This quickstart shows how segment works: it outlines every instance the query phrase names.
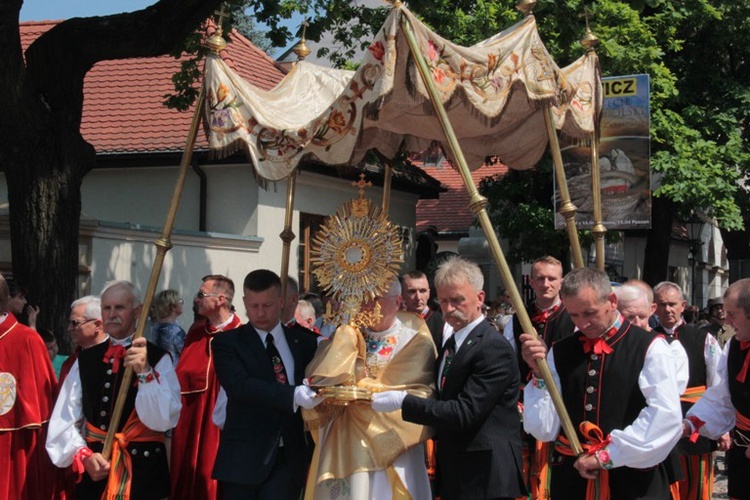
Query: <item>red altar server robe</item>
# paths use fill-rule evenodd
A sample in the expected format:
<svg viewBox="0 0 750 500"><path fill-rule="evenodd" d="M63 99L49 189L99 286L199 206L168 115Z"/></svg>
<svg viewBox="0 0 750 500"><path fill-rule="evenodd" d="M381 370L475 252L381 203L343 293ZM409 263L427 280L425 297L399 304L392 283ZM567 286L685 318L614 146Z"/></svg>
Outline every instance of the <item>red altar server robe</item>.
<svg viewBox="0 0 750 500"><path fill-rule="evenodd" d="M43 500L52 499L57 479L57 470L50 461L45 448L47 425L54 403L54 396L57 390L57 381L45 344L37 332L19 323L11 313L0 324L0 500Z"/></svg>
<svg viewBox="0 0 750 500"><path fill-rule="evenodd" d="M189 330L176 370L181 390L182 408L177 426L173 431L171 455L171 471L172 487L170 499L213 500L217 498L217 481L210 478L219 444L219 429L212 421L212 415L219 390L212 357L211 342L216 334L236 328L241 325L241 320L234 314L229 322L219 330L212 329L207 320L202 320L193 324Z"/></svg>

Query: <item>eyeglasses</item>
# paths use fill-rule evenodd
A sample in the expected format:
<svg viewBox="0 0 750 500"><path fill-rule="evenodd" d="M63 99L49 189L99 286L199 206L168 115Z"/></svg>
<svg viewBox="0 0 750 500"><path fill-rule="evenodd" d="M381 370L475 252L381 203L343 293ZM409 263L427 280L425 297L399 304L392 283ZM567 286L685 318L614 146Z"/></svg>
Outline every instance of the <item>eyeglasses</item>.
<svg viewBox="0 0 750 500"><path fill-rule="evenodd" d="M223 294L209 293L205 293L201 291L195 294L196 298L203 300L206 297L216 296L220 296Z"/></svg>
<svg viewBox="0 0 750 500"><path fill-rule="evenodd" d="M83 325L84 324L94 321L98 320L94 318L93 319L81 320L69 320L68 325L69 328L77 328Z"/></svg>

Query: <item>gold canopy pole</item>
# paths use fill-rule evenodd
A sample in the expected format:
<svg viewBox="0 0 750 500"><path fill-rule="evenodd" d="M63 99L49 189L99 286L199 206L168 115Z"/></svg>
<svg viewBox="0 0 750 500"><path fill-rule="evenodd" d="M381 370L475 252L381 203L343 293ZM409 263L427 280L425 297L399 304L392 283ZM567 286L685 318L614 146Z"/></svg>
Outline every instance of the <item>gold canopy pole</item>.
<svg viewBox="0 0 750 500"><path fill-rule="evenodd" d="M554 166L555 174L560 194L560 199L561 203L559 211L566 221L566 227L569 239L574 270L584 267L582 252L578 235L575 218L577 207L571 202L556 130L554 124L554 119L552 115L552 111L551 106L545 108L544 115Z"/></svg>
<svg viewBox="0 0 750 500"><path fill-rule="evenodd" d="M197 100L181 162L170 205L160 238L155 241L157 251L138 321L134 339L142 337L147 323L148 315L158 282L166 253L172 248L171 235L191 161L199 127L201 113L204 106L205 92L202 84L201 89ZM102 456L109 461L114 435L118 430L128 390L131 385L133 371L131 367L127 367L124 372L121 384L112 413L108 430L102 450ZM207 44L211 50L217 53L226 46L221 34L222 17L221 16L216 31L208 40ZM220 16L225 15L223 7Z"/></svg>
<svg viewBox="0 0 750 500"><path fill-rule="evenodd" d="M444 132L453 157L458 166L465 185L470 195L470 209L476 214L487 239L492 254L519 318L523 331L539 338L533 327L499 243L486 209L488 203L486 198L480 195L474 183L461 148L442 102L430 76L430 71L425 61L410 23L406 15L402 13L401 24L420 75ZM583 451L558 389L555 384L545 359L538 359L537 363L559 416L563 430L570 442L572 450L579 456ZM394 6L401 5L397 2Z"/></svg>
<svg viewBox="0 0 750 500"><path fill-rule="evenodd" d="M392 172L392 168L390 164L386 164L384 174L383 198L382 199L382 212L388 214L390 201L391 190Z"/></svg>
<svg viewBox="0 0 750 500"><path fill-rule="evenodd" d="M575 220L576 206L571 202L556 130L554 124L551 106L545 108L544 116L554 165L556 179L559 186L561 206L559 211L566 221L566 227L568 234L574 268L577 269L584 266L581 248ZM526 15L531 15L532 11L536 4L536 0L518 0L516 8Z"/></svg>
<svg viewBox="0 0 750 500"><path fill-rule="evenodd" d="M282 297L286 298L291 248L291 243L296 236L292 229L297 170L296 169L287 177L287 194L285 208L285 217L284 230L279 234L283 243L280 276L282 287ZM307 18L302 22L303 31L300 41L296 44L292 50L298 56L298 61L302 61L309 55L311 51L306 43L306 29L308 25Z"/></svg>
<svg viewBox="0 0 750 500"><path fill-rule="evenodd" d="M607 230L603 223L601 191L600 165L599 160L599 109L595 109L594 131L591 139L590 152L592 194L594 223L591 231L595 239L596 267L601 271L605 271L605 235ZM588 26L588 17L585 35L580 42L586 49L590 57L595 56L595 48L599 41L595 34L592 33Z"/></svg>
<svg viewBox="0 0 750 500"><path fill-rule="evenodd" d="M292 229L294 200L296 183L296 170L289 175L288 179L284 229L280 234L283 243L282 256L280 275L282 286L282 297L286 298L288 270L289 268L291 242L295 239L295 234Z"/></svg>

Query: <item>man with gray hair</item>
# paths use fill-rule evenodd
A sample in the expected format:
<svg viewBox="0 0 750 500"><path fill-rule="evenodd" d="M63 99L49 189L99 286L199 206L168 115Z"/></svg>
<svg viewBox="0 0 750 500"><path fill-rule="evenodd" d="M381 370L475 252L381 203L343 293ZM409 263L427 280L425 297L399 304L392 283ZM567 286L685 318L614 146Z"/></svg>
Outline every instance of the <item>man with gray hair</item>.
<svg viewBox="0 0 750 500"><path fill-rule="evenodd" d="M606 273L593 269L582 268L570 272L562 281L561 298L578 330L573 335L555 342L548 351L543 341L528 334L521 335L523 358L532 369L533 379L525 386L524 428L541 441L565 440L560 431L560 419L536 362L546 356L552 377L559 389L579 441L591 446L588 452L576 457L572 449L556 446L549 462L555 464L551 477L551 498L586 498L587 486L615 492L620 499L669 498L669 482L663 463L681 434L672 428L681 418L678 394L669 347L664 339L635 326L624 319L617 309L617 299Z"/></svg>
<svg viewBox="0 0 750 500"><path fill-rule="evenodd" d="M648 295L642 287L626 284L619 287L613 288L618 300L617 306L624 319L636 326L648 331L652 330L649 324L649 318L653 313L656 307L654 303L649 301ZM681 396L687 387L689 374L688 359L686 352L679 340L675 340L669 344L673 357L679 393Z"/></svg>
<svg viewBox="0 0 750 500"><path fill-rule="evenodd" d="M133 498L148 500L165 498L169 493L169 480L164 433L176 425L180 411L179 384L169 355L144 337L133 338L142 305L136 287L128 281L115 281L105 284L101 297L102 320L109 338L80 352L61 388L51 419L46 447L52 461L59 467L72 466L81 479L74 492L77 499L100 499L105 492L108 498L124 493ZM132 367L135 383L130 385L117 431L121 436L113 441L111 462L101 454L126 367Z"/></svg>
<svg viewBox="0 0 750 500"><path fill-rule="evenodd" d="M484 277L476 263L454 256L440 265L434 280L438 299L447 327L447 337L436 364L438 395L436 399L421 398L402 391L391 391L375 394L372 408L377 411L392 411L400 409L405 420L435 427L440 440L437 449L437 489L440 496L447 499L490 499L515 498L526 494L522 476L521 430L517 407L519 392L519 371L515 354L510 344L482 315Z"/></svg>
<svg viewBox="0 0 750 500"><path fill-rule="evenodd" d="M317 334L321 333L315 325L316 319L316 314L315 309L311 303L304 299L300 299L297 304L295 312L295 320L297 324L310 330Z"/></svg>
<svg viewBox="0 0 750 500"><path fill-rule="evenodd" d="M721 353L717 340L710 333L695 326L687 324L682 316L686 303L681 287L674 282L664 281L654 286L654 298L660 323L654 331L663 334L669 343L679 340L688 355L689 376L687 388L681 395L683 417L707 388L717 384L721 380L715 375ZM685 479L679 482L681 497L693 500L710 500L713 492L714 474L712 454L717 448L717 443L701 436L698 440L681 439L677 446L682 469Z"/></svg>
<svg viewBox="0 0 750 500"><path fill-rule="evenodd" d="M726 461L728 468L728 497L741 499L750 498L750 447L750 377L748 373L750 365L750 279L746 278L737 281L730 285L723 296L727 323L735 329L736 335L729 340L723 351L717 371L720 383L707 389L705 393L688 412L683 424L683 436L705 436L712 439L718 439L727 432L731 431L733 445L727 450Z"/></svg>
<svg viewBox="0 0 750 500"><path fill-rule="evenodd" d="M53 368L44 342L36 331L20 323L9 309L10 292L4 276L0 275L0 430L0 475L2 482L0 497L10 499L47 499L52 498L56 472L44 450L43 444L47 430L47 423L52 407L57 385Z"/></svg>
<svg viewBox="0 0 750 500"><path fill-rule="evenodd" d="M62 384L81 351L99 344L107 340L107 335L104 330L101 312L101 302L99 297L92 295L87 295L76 300L72 303L67 328L68 334L75 347L73 352L61 366L59 383Z"/></svg>

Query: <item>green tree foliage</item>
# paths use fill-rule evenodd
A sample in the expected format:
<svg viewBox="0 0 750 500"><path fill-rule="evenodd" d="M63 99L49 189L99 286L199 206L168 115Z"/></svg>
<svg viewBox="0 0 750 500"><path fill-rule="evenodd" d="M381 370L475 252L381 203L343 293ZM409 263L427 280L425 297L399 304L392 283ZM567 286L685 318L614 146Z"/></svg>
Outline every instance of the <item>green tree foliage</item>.
<svg viewBox="0 0 750 500"><path fill-rule="evenodd" d="M491 201L491 216L495 224L501 227L501 237L510 242L506 257L509 262L517 263L532 261L541 255L552 255L565 262L569 246L567 232L550 230L554 225L554 213L550 208L553 196L553 186L551 180L553 173L551 160L546 156L536 168L523 171L511 170L501 178L487 177L480 182L479 191ZM590 233L579 233L582 242L591 242Z"/></svg>
<svg viewBox="0 0 750 500"><path fill-rule="evenodd" d="M652 171L661 177L661 186L654 193L654 228L649 234L650 254L660 259L648 265L655 279L665 275L673 216L684 217L697 210L715 218L723 229L736 230L744 227L740 203L748 194L738 186L738 179L750 171L748 144L748 120L750 95L747 39L750 34L750 3L730 0L629 0L539 0L535 9L540 32L550 53L562 67L584 53L579 41L585 30L584 10L590 11L590 26L600 39L598 51L604 76L643 73L650 74L652 118ZM528 172L484 184L500 232L507 237L519 231L510 254L524 259L530 242L544 241L546 246L565 238L552 226L551 177ZM291 34L274 24L276 19L290 16L295 10L311 12L308 38L316 41L324 30L331 30L342 48L327 55L340 67L354 48L364 46L385 17L386 9L371 9L336 0L287 1L273 7L253 1L258 19L270 25L278 44ZM467 46L492 36L521 18L513 3L488 0L412 0L408 7L443 37ZM501 185L520 182L523 188ZM525 183L543 183L535 189ZM522 197L527 192L545 195Z"/></svg>
<svg viewBox="0 0 750 500"><path fill-rule="evenodd" d="M744 226L739 202L747 197L745 189L738 186L738 180L750 171L748 143L748 99L750 95L747 38L750 34L750 6L746 2L691 0L677 2L661 1L631 2L608 0L589 2L570 0L561 2L545 0L539 3L535 12L545 44L560 65L565 65L581 54L583 50L578 42L583 32L583 20L580 15L586 6L591 12L591 27L600 39L598 51L604 76L647 73L651 80L651 110L652 170L661 177L661 185L654 193L654 228L648 235L653 262L646 261L647 273L655 279L665 276L672 216L684 217L696 210L715 218L722 229L737 230ZM484 189L495 209L495 220L502 234L513 234L515 223L505 217L511 209L505 206L516 202L495 195L513 188L494 185L517 182L516 175L484 184ZM551 209L550 199L529 197L513 208L518 216ZM530 223L527 229L546 241L553 225L542 227ZM515 243L531 241L530 235L520 235ZM539 182L552 182L550 177L535 176Z"/></svg>

